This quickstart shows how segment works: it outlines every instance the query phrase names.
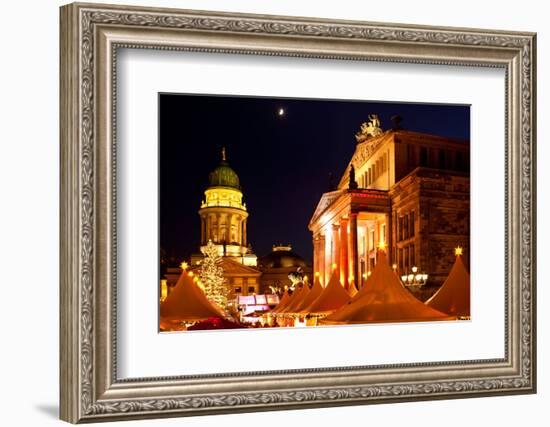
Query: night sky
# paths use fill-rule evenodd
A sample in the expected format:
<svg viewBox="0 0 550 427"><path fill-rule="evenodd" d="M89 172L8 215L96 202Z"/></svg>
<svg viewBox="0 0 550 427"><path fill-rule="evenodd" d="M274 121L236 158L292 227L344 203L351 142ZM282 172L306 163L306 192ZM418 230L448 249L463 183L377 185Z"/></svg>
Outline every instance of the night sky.
<svg viewBox="0 0 550 427"><path fill-rule="evenodd" d="M200 221L198 212L210 172L219 164L221 147L226 146L228 164L238 173L249 215L247 226L248 240L257 256L269 253L273 244L291 244L294 251L311 263L312 259L311 234L307 227L321 195L329 189L329 173L333 174L336 186L353 153L356 143L354 135L372 113L379 114L382 130L394 127L390 119L393 115L401 115L403 129L468 140L470 136L470 110L468 106L351 101L186 95L174 94L159 94L160 182L160 246L169 257L179 262L198 252L200 241ZM277 115L280 108L286 110L283 116Z"/></svg>

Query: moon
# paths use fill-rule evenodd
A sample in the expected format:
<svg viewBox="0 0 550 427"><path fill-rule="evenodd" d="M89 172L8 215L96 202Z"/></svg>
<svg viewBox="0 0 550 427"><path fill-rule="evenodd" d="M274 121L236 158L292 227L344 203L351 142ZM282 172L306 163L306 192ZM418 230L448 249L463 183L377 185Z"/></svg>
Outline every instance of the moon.
<svg viewBox="0 0 550 427"><path fill-rule="evenodd" d="M281 107L282 108L279 108L277 113L279 117L280 116L281 117L285 115L285 109Z"/></svg>

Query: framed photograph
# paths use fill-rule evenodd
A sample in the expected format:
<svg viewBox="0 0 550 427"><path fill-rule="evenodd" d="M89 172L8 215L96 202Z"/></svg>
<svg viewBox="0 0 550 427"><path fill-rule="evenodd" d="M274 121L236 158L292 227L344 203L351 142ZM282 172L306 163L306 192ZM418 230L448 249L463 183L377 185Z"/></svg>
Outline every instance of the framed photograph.
<svg viewBox="0 0 550 427"><path fill-rule="evenodd" d="M73 4L61 7L61 220L60 347L61 418L72 423L101 421L527 393L536 392L536 330L535 34L514 32L87 4Z"/></svg>

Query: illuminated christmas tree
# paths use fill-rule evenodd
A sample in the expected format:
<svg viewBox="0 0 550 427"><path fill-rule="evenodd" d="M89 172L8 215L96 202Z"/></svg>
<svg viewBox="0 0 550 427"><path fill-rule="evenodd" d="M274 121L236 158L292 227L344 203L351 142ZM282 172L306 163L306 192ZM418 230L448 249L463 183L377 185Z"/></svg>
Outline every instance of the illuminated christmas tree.
<svg viewBox="0 0 550 427"><path fill-rule="evenodd" d="M221 266L222 257L218 254L218 250L211 240L209 240L204 251L205 258L202 261L199 275L200 279L204 286L204 290L207 298L224 310L225 310L227 303L227 289L225 285L225 279L223 276L223 269Z"/></svg>

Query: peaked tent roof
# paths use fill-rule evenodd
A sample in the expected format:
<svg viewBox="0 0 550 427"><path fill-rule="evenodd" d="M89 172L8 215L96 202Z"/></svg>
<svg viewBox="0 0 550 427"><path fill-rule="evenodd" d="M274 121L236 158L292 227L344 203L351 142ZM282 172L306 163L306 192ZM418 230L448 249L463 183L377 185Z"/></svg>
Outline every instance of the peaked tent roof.
<svg viewBox="0 0 550 427"><path fill-rule="evenodd" d="M456 319L452 316L449 316L426 305L414 297L408 290L404 288L395 274L390 268L384 251L379 251L377 263L368 283L368 287L361 297L342 307L334 313L320 322L327 324L345 324L379 322L428 321Z"/></svg>
<svg viewBox="0 0 550 427"><path fill-rule="evenodd" d="M162 320L185 321L192 321L203 320L212 317L224 317L223 313L208 300L203 292L193 281L192 276L187 272L183 270L174 288L160 306L160 316Z"/></svg>
<svg viewBox="0 0 550 427"><path fill-rule="evenodd" d="M463 317L470 317L470 276L466 269L461 256L457 254L455 262L446 280L436 293L426 302L428 306L448 314Z"/></svg>
<svg viewBox="0 0 550 427"><path fill-rule="evenodd" d="M291 297L288 293L287 289L285 289L283 295L280 300L276 307L274 307L271 311L272 313L276 313L279 310L283 308L288 304Z"/></svg>
<svg viewBox="0 0 550 427"><path fill-rule="evenodd" d="M333 272L328 284L319 297L308 307L304 308L304 312L315 314L322 314L331 312L336 310L349 301L350 297L348 293L341 284L338 279L336 272Z"/></svg>
<svg viewBox="0 0 550 427"><path fill-rule="evenodd" d="M324 289L317 277L314 282L313 286L307 296L296 310L296 311L304 314L308 312L304 310L313 303L322 293Z"/></svg>
<svg viewBox="0 0 550 427"><path fill-rule="evenodd" d="M272 313L280 313L285 312L288 307L298 298L298 295L300 290L299 289L295 289L294 291L289 297L286 304L284 306L280 304L272 310Z"/></svg>
<svg viewBox="0 0 550 427"><path fill-rule="evenodd" d="M310 292L309 285L302 283L301 287L296 293L296 298L284 308L282 309L281 313L292 313L296 312Z"/></svg>
<svg viewBox="0 0 550 427"><path fill-rule="evenodd" d="M350 282L348 292L349 294L352 298L351 302L359 292L356 287L355 284L354 280L352 279Z"/></svg>

